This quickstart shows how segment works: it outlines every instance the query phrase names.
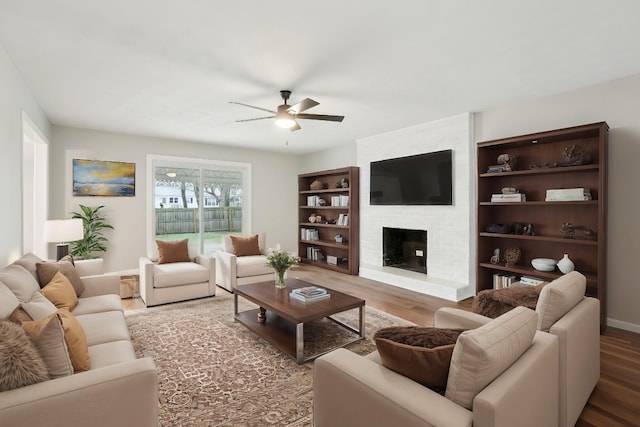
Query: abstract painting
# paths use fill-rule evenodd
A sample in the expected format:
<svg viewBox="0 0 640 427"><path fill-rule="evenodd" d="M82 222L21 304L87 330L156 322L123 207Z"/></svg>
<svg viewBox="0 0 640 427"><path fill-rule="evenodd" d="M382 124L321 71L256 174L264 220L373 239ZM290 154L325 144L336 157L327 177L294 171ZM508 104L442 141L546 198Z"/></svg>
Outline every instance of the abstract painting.
<svg viewBox="0 0 640 427"><path fill-rule="evenodd" d="M135 196L135 163L77 159L73 159L73 196L120 196L131 197Z"/></svg>

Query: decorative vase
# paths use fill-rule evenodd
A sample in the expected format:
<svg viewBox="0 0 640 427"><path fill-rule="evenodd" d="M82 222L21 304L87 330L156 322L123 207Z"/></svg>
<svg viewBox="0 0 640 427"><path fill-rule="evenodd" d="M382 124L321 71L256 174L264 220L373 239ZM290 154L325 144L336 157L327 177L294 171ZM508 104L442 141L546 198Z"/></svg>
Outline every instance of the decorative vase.
<svg viewBox="0 0 640 427"><path fill-rule="evenodd" d="M286 288L285 277L286 273L286 269L281 271L276 271L275 274L275 287L278 289L282 289Z"/></svg>
<svg viewBox="0 0 640 427"><path fill-rule="evenodd" d="M574 270L575 266L575 265L571 259L569 259L568 254L564 254L564 257L559 261L558 261L557 265L560 271L564 274L566 274Z"/></svg>

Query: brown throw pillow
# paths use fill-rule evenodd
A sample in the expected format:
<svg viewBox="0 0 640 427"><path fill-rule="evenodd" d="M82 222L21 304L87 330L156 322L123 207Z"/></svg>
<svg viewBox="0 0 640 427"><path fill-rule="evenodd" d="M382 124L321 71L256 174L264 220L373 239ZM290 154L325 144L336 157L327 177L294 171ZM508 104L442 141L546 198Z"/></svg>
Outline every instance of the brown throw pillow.
<svg viewBox="0 0 640 427"><path fill-rule="evenodd" d="M535 286L516 286L500 289L490 289L479 292L474 299L472 303L472 312L491 318L496 318L518 306L523 306L535 310L540 293L545 284Z"/></svg>
<svg viewBox="0 0 640 427"><path fill-rule="evenodd" d="M9 320L19 325L21 325L23 321L32 321L33 319L23 308L19 306L11 313L8 319Z"/></svg>
<svg viewBox="0 0 640 427"><path fill-rule="evenodd" d="M64 338L67 345L70 359L75 373L90 370L91 366L86 335L81 325L72 313L65 309L61 309L57 311L62 321L64 332Z"/></svg>
<svg viewBox="0 0 640 427"><path fill-rule="evenodd" d="M65 339L64 330L61 317L59 313L54 313L49 316L38 320L28 321L23 322L22 326L27 333L38 350L46 365L50 378L56 378L71 375L75 372L70 359L68 348Z"/></svg>
<svg viewBox="0 0 640 427"><path fill-rule="evenodd" d="M158 264L172 263L177 262L190 262L188 247L188 239L184 239L182 240L156 240L159 254Z"/></svg>
<svg viewBox="0 0 640 427"><path fill-rule="evenodd" d="M261 255L258 240L258 234L246 237L238 236L229 236L232 242L233 250L234 255L239 256Z"/></svg>
<svg viewBox="0 0 640 427"><path fill-rule="evenodd" d="M36 269L40 286L41 288L47 285L53 278L57 272L61 272L71 283L77 296L80 296L84 291L84 285L76 269L70 260L66 260L64 256L59 262L45 262L36 264Z"/></svg>
<svg viewBox="0 0 640 427"><path fill-rule="evenodd" d="M10 321L0 321L0 392L14 389L48 380L49 377L46 366L39 354L35 346L21 327Z"/></svg>
<svg viewBox="0 0 640 427"><path fill-rule="evenodd" d="M43 288L39 292L43 295L59 309L66 309L70 311L73 310L78 303L78 300L73 287L70 282L61 272L57 272L48 284Z"/></svg>
<svg viewBox="0 0 640 427"><path fill-rule="evenodd" d="M385 328L377 331L374 337L378 351L384 366L409 378L439 393L445 392L452 354L457 338L465 329L451 329L411 326Z"/></svg>

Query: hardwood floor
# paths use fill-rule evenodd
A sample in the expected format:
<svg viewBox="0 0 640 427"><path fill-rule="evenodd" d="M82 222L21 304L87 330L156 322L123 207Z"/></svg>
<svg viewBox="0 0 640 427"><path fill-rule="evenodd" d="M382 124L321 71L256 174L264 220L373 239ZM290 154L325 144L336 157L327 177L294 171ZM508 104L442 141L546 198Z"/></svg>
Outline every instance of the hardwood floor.
<svg viewBox="0 0 640 427"><path fill-rule="evenodd" d="M601 377L584 410L576 426L583 427L605 427L640 426L640 335L614 328L609 327L601 337ZM471 306L471 299L456 303L398 288L356 276L350 276L307 265L303 265L289 272L291 276L356 296L364 299L369 306L405 319L419 325L432 325L434 312L440 307L447 306L470 310ZM122 300L126 310L145 307L139 299ZM227 292L219 288L217 292Z"/></svg>

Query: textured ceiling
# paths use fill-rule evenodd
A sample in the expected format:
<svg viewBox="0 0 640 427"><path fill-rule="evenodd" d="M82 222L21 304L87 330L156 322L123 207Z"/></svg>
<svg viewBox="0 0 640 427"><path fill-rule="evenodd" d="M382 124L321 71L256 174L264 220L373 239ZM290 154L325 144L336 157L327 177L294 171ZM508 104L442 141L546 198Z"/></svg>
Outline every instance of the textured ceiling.
<svg viewBox="0 0 640 427"><path fill-rule="evenodd" d="M53 124L245 147L303 153L344 144L357 139L469 111L478 111L526 99L536 98L640 72L640 57L638 53L640 0L550 0L530 1L496 0L347 1L257 0L222 1L208 0L0 0L0 42ZM274 110L280 102L279 89L292 89L291 104L308 97L321 103L307 113L345 115L344 123L299 120L302 130L296 132L280 129L270 120L238 123L234 120L264 116L263 112L228 103L233 100Z"/></svg>

